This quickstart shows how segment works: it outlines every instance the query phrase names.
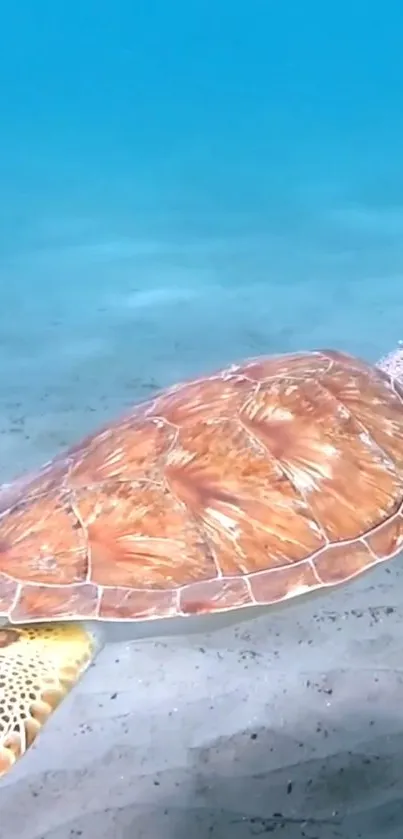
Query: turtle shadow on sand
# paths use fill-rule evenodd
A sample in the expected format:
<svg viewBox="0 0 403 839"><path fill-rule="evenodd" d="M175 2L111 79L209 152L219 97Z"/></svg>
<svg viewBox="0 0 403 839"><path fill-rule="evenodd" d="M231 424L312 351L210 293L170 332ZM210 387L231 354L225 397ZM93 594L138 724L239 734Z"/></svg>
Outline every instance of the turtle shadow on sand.
<svg viewBox="0 0 403 839"><path fill-rule="evenodd" d="M348 750L346 743L334 754L334 736L326 735L324 730L313 732L300 742L273 729L246 731L228 738L219 738L202 749L194 749L187 769L167 769L152 775L141 773L136 765L136 748L111 749L100 763L87 766L84 772L47 773L26 787L9 792L6 801L0 793L3 826L7 822L7 830L0 836L48 839L104 838L112 836L116 839L206 839L248 839L265 835L287 839L368 839L400 837L403 814L401 783L403 771L403 733L387 739L381 734L370 736L373 730L382 731L386 723L381 719L369 719L365 714L334 722L340 730L344 721L361 743ZM13 811L19 821L23 812L30 829L10 831L8 821ZM94 801L90 812L77 816L77 805L69 805L78 797ZM34 825L44 823L43 812L55 827L38 833ZM293 763L278 768L278 757L286 752ZM323 749L324 740L331 746ZM120 775L124 765L125 776Z"/></svg>

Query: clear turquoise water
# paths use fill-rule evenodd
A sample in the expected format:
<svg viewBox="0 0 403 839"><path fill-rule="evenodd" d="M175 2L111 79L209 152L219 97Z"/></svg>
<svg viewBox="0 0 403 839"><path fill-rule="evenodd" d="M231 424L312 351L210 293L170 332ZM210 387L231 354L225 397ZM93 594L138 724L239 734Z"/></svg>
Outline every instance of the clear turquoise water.
<svg viewBox="0 0 403 839"><path fill-rule="evenodd" d="M403 63L401 59L403 16L398 3L337 2L215 2L87 2L33 3L24 0L3 10L0 34L0 348L0 460L3 479L37 462L151 389L248 354L326 345L341 346L374 360L403 337Z"/></svg>

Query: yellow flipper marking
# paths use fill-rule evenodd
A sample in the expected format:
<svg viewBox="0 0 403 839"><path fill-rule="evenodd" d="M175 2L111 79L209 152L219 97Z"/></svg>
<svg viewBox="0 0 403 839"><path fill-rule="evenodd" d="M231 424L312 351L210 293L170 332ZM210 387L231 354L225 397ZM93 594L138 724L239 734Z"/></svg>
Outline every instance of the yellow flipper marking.
<svg viewBox="0 0 403 839"><path fill-rule="evenodd" d="M0 777L7 773L33 742L44 724L65 696L69 693L93 658L96 646L92 637L80 624L57 623L0 627Z"/></svg>

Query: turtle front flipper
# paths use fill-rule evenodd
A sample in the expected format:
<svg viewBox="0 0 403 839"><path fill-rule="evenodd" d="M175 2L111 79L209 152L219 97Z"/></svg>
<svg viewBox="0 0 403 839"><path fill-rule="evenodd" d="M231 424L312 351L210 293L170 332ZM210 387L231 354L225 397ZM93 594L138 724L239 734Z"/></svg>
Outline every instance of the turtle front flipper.
<svg viewBox="0 0 403 839"><path fill-rule="evenodd" d="M93 659L96 649L95 641L91 634L80 624L71 623L41 624L14 626L7 625L0 628L0 776L6 774L34 741L44 724L62 700L70 691Z"/></svg>

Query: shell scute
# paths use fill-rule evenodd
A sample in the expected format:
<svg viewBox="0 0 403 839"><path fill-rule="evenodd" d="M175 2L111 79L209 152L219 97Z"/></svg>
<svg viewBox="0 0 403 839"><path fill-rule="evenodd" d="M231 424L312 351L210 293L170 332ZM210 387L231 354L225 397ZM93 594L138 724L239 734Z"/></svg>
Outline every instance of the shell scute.
<svg viewBox="0 0 403 839"><path fill-rule="evenodd" d="M20 502L14 507L0 521L0 571L15 579L26 582L33 582L58 585L67 585L85 580L87 573L87 550L85 534L75 513L70 499L63 493L52 490L50 492L29 498L26 502Z"/></svg>
<svg viewBox="0 0 403 839"><path fill-rule="evenodd" d="M10 618L13 623L21 623L48 620L65 620L77 615L86 619L93 619L98 617L98 604L100 593L98 587L90 583L83 583L76 585L37 585L27 584L22 586L20 595L11 611Z"/></svg>
<svg viewBox="0 0 403 839"><path fill-rule="evenodd" d="M403 548L403 514L399 512L391 518L383 523L366 536L364 540L374 555L379 559L386 556L392 556L400 552Z"/></svg>
<svg viewBox="0 0 403 839"><path fill-rule="evenodd" d="M149 620L175 616L178 612L178 593L172 589L149 590L145 589L133 589L116 587L104 588L101 594L99 617L106 620L115 620L117 614L124 620Z"/></svg>
<svg viewBox="0 0 403 839"><path fill-rule="evenodd" d="M87 535L91 569L91 580L98 585L102 585L151 589L158 588L165 589L214 576L216 572L213 560L206 551L202 535L185 508L162 486L147 482L140 484L110 482L96 485L91 493L82 491L76 502L83 528Z"/></svg>
<svg viewBox="0 0 403 839"><path fill-rule="evenodd" d="M87 488L88 484L99 485L106 481L116 480L120 483L139 480L159 480L164 462L170 449L174 446L177 430L166 422L144 418L141 423L135 415L134 420L129 419L94 438L73 462L69 474L69 486L73 489Z"/></svg>

